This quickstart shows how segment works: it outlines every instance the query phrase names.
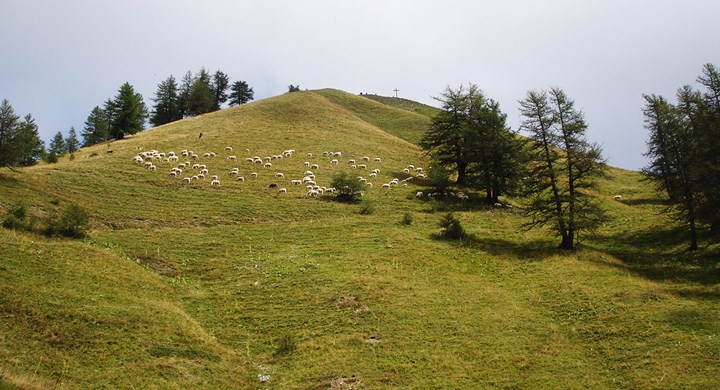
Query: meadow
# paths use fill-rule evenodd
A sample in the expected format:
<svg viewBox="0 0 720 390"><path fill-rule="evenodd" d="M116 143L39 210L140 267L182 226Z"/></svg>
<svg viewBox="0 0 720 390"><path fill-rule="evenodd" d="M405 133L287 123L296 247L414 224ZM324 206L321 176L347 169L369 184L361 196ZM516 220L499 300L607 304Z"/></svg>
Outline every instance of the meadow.
<svg viewBox="0 0 720 390"><path fill-rule="evenodd" d="M0 229L0 388L234 388L321 389L474 388L720 388L720 277L717 244L707 240L698 254L687 254L684 234L661 213L666 205L637 172L613 168L596 193L612 219L573 253L554 249L560 241L545 230L524 230L523 199L505 199L514 209L486 207L472 190L468 201L415 199L415 192L428 190L418 178L404 187L380 188L410 164L425 167L429 161L415 144L429 124L431 111L425 106L367 98L332 89L287 94L150 129L123 140L85 148L55 164L19 169L0 168L0 217L21 203L38 219L72 203L90 211L92 229L84 239L49 238L28 231ZM308 199L304 188L291 185L290 180L302 178L306 162L317 163L317 184L328 187L332 176L342 171L366 177L371 168L381 169L360 203L343 204L326 197ZM140 150L195 151L222 184L212 188L207 179L185 183L166 174L175 164L159 162L154 173L131 161ZM469 236L457 241L439 238L438 220L449 211L460 219ZM244 157L276 155L295 148L295 156L272 160L272 168L249 164ZM353 169L347 160L370 156L367 170ZM341 151L337 166L323 152ZM244 183L227 174L237 166ZM282 195L271 184L289 189ZM218 157L201 157L212 150ZM237 154L237 163L225 158Z"/></svg>

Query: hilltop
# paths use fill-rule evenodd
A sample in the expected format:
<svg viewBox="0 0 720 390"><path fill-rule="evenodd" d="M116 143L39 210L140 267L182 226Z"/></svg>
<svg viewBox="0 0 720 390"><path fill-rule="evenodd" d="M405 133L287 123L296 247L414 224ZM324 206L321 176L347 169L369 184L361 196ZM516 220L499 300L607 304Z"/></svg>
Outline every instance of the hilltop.
<svg viewBox="0 0 720 390"><path fill-rule="evenodd" d="M168 124L124 139L86 148L56 164L0 171L0 215L21 202L38 219L71 203L89 210L93 229L83 240L51 238L23 231L0 230L0 386L78 388L101 387L156 388L460 388L515 387L604 388L717 387L720 340L720 309L715 247L688 259L682 252L682 239L659 213L664 205L638 173L614 168L595 194L613 218L595 236L586 238L582 251L568 253L555 251L556 239L543 231L524 231L522 210L486 208L472 191L468 202L416 200L414 193L427 190L417 178L404 187L380 188L409 164L426 167L427 161L416 143L430 123L430 111L409 109L374 98L330 90L291 93ZM342 171L369 178L371 168L381 170L359 205L308 198L304 187L290 184L310 169L304 163L315 164L316 184L329 187L331 176ZM167 175L177 163L155 161L156 172L131 161L139 152L197 152L195 163L205 164L222 185L211 187L208 179L182 183L192 168L173 178ZM457 214L470 237L460 242L437 239L437 221L449 210ZM244 160L254 156L270 157L270 169ZM243 182L228 174L236 166ZM367 155L366 170L356 168ZM292 148L294 156L276 158ZM288 188L285 195L269 185Z"/></svg>

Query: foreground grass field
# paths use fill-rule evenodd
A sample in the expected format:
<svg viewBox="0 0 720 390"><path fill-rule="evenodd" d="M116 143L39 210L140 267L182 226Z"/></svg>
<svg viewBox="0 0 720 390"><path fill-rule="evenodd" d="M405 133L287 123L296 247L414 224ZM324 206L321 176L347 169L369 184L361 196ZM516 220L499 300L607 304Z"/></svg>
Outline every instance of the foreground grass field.
<svg viewBox="0 0 720 390"><path fill-rule="evenodd" d="M469 202L415 200L415 192L426 190L418 179L405 187L379 188L409 165L426 166L419 148L408 142L423 133L427 116L334 90L289 94L157 128L118 142L84 149L71 161L19 170L0 169L0 215L21 202L37 217L72 203L85 207L92 214L92 230L85 240L49 239L33 233L0 229L0 377L9 388L339 388L717 388L720 384L720 287L717 244L709 244L697 255L685 255L683 238L659 213L663 205L637 173L614 169L597 193L614 219L573 254L554 250L558 240L544 232L519 229L525 219L521 210L487 209L472 196ZM381 170L360 204L342 204L324 199L310 199L289 181L303 176L304 162L315 163L318 185L327 185L335 172L367 176L373 167ZM130 162L139 150L218 152L216 158L198 158L223 184L211 188L207 180L185 184L166 175L172 165L158 162L154 173ZM470 236L460 242L437 239L439 218L450 210L458 216ZM295 157L272 160L272 169L246 163L245 156L273 156L287 149L296 149ZM371 157L367 171L353 170L347 160ZM337 166L321 153L342 151ZM227 175L231 167L238 167L245 183ZM268 187L272 183L288 188L286 195ZM224 158L231 153L239 157L236 163Z"/></svg>

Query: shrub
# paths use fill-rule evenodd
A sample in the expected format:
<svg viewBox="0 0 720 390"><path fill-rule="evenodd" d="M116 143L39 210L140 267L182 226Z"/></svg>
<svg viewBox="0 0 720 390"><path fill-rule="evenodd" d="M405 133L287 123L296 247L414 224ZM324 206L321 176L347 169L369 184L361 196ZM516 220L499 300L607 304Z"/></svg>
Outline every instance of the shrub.
<svg viewBox="0 0 720 390"><path fill-rule="evenodd" d="M279 356L288 354L294 352L297 348L297 343L294 338L290 335L285 335L278 340L278 344L277 348L274 353L274 356Z"/></svg>
<svg viewBox="0 0 720 390"><path fill-rule="evenodd" d="M410 226L413 222L413 216L412 214L408 212L403 215L403 219L401 220L401 224L405 226Z"/></svg>
<svg viewBox="0 0 720 390"><path fill-rule="evenodd" d="M452 213L446 213L440 221L438 225L442 228L441 236L446 238L455 239L461 238L465 236L465 231L461 224L460 220L455 217Z"/></svg>
<svg viewBox="0 0 720 390"><path fill-rule="evenodd" d="M23 220L22 220L18 218L13 214L9 214L2 220L2 225L4 228L16 230L22 229L25 227L24 224Z"/></svg>
<svg viewBox="0 0 720 390"><path fill-rule="evenodd" d="M342 202L353 202L358 200L362 196L363 184L358 180L345 172L332 176L331 187L335 188L337 192L336 199Z"/></svg>
<svg viewBox="0 0 720 390"><path fill-rule="evenodd" d="M431 187L433 192L444 193L451 187L452 183L450 178L450 174L447 169L436 160L432 161L431 166L428 170L427 174L428 174L426 183Z"/></svg>
<svg viewBox="0 0 720 390"><path fill-rule="evenodd" d="M359 213L362 215L369 215L374 213L375 209L374 210L374 205L373 203L369 201L365 201L360 208Z"/></svg>
<svg viewBox="0 0 720 390"><path fill-rule="evenodd" d="M89 215L85 209L79 206L70 204L61 214L56 212L49 214L47 221L47 226L45 232L47 236L59 235L78 238L86 236L87 232L89 229Z"/></svg>

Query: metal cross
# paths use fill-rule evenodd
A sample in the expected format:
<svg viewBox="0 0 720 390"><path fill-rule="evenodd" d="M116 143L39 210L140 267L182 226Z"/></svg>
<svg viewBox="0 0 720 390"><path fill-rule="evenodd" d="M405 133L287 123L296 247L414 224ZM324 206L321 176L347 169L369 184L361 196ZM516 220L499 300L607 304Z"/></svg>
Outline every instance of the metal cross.
<svg viewBox="0 0 720 390"><path fill-rule="evenodd" d="M399 91L396 87L393 91L395 92L395 96L396 98L398 97L398 93Z"/></svg>

